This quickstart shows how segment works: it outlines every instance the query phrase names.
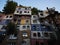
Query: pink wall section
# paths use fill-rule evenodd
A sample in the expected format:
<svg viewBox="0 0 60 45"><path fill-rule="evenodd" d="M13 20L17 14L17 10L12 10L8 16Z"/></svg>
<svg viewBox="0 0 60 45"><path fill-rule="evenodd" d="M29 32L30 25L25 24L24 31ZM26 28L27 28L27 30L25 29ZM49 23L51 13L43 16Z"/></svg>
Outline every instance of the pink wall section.
<svg viewBox="0 0 60 45"><path fill-rule="evenodd" d="M31 45L36 45L36 41L40 43L38 44L41 45L41 43L45 43L43 44L48 45L47 40L39 39L31 39Z"/></svg>

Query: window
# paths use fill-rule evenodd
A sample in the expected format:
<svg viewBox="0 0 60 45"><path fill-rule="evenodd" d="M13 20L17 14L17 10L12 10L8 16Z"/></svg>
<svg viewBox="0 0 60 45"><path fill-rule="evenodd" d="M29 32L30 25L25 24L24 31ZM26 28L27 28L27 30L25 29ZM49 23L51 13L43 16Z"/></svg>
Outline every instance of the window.
<svg viewBox="0 0 60 45"><path fill-rule="evenodd" d="M23 32L22 35L23 37L27 37L27 35L28 37L27 32Z"/></svg>
<svg viewBox="0 0 60 45"><path fill-rule="evenodd" d="M8 43L8 45L16 45L16 43L15 42L12 42Z"/></svg>
<svg viewBox="0 0 60 45"><path fill-rule="evenodd" d="M19 18L18 22L22 21L20 20Z"/></svg>
<svg viewBox="0 0 60 45"><path fill-rule="evenodd" d="M38 42L37 40L35 45L39 45L39 40Z"/></svg>
<svg viewBox="0 0 60 45"><path fill-rule="evenodd" d="M33 20L33 23L37 23L37 20Z"/></svg>
<svg viewBox="0 0 60 45"><path fill-rule="evenodd" d="M48 37L49 36L47 32L45 32L44 35L46 37Z"/></svg>
<svg viewBox="0 0 60 45"><path fill-rule="evenodd" d="M30 22L28 21L30 20L26 20L26 23Z"/></svg>
<svg viewBox="0 0 60 45"><path fill-rule="evenodd" d="M41 24L42 28L46 28L46 26Z"/></svg>
<svg viewBox="0 0 60 45"><path fill-rule="evenodd" d="M18 8L19 11L21 8Z"/></svg>
<svg viewBox="0 0 60 45"><path fill-rule="evenodd" d="M22 12L23 11L20 11L20 15Z"/></svg>
<svg viewBox="0 0 60 45"><path fill-rule="evenodd" d="M19 11L16 12L19 13Z"/></svg>
<svg viewBox="0 0 60 45"><path fill-rule="evenodd" d="M36 26L33 26L33 29L36 30Z"/></svg>
<svg viewBox="0 0 60 45"><path fill-rule="evenodd" d="M26 45L26 41L23 40L22 43L22 45Z"/></svg>
<svg viewBox="0 0 60 45"><path fill-rule="evenodd" d="M27 10L27 8L24 9Z"/></svg>
<svg viewBox="0 0 60 45"><path fill-rule="evenodd" d="M9 17L12 18L12 16Z"/></svg>
<svg viewBox="0 0 60 45"><path fill-rule="evenodd" d="M8 16L5 17L8 18Z"/></svg>
<svg viewBox="0 0 60 45"><path fill-rule="evenodd" d="M33 33L33 36L36 37L36 33Z"/></svg>
<svg viewBox="0 0 60 45"><path fill-rule="evenodd" d="M33 16L33 18L36 18L36 16Z"/></svg>
<svg viewBox="0 0 60 45"><path fill-rule="evenodd" d="M27 13L27 11L24 11L24 13Z"/></svg>
<svg viewBox="0 0 60 45"><path fill-rule="evenodd" d="M23 29L27 28L25 27L27 26L23 26Z"/></svg>
<svg viewBox="0 0 60 45"><path fill-rule="evenodd" d="M38 37L40 37L41 36L39 31L38 33Z"/></svg>
<svg viewBox="0 0 60 45"><path fill-rule="evenodd" d="M27 26L27 28L30 28L30 26Z"/></svg>
<svg viewBox="0 0 60 45"><path fill-rule="evenodd" d="M40 43L42 45L46 45L44 43Z"/></svg>
<svg viewBox="0 0 60 45"><path fill-rule="evenodd" d="M42 16L43 16L43 14L39 14Z"/></svg>
<svg viewBox="0 0 60 45"><path fill-rule="evenodd" d="M29 14L29 11L28 12Z"/></svg>
<svg viewBox="0 0 60 45"><path fill-rule="evenodd" d="M50 33L50 37L51 39L55 39L55 35L52 33Z"/></svg>
<svg viewBox="0 0 60 45"><path fill-rule="evenodd" d="M18 19L14 19L14 22L18 21L16 20Z"/></svg>

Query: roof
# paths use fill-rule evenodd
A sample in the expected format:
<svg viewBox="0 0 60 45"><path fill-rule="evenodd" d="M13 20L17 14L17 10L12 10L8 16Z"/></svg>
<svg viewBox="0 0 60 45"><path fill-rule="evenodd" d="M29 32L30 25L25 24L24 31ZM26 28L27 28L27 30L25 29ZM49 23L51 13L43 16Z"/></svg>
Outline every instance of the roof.
<svg viewBox="0 0 60 45"><path fill-rule="evenodd" d="M30 8L32 7L23 6L19 5L21 6L17 6L15 7L24 8Z"/></svg>

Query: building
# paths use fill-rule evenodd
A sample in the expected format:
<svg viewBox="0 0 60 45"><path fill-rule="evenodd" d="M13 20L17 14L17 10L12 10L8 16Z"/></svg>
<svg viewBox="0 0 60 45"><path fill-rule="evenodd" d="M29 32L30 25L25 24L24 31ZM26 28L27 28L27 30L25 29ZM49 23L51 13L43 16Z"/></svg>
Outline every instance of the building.
<svg viewBox="0 0 60 45"><path fill-rule="evenodd" d="M21 6L17 6L15 11L14 14L14 21L16 25L17 23L17 27L19 31L18 34L18 45L30 45L30 36L31 24L31 7Z"/></svg>

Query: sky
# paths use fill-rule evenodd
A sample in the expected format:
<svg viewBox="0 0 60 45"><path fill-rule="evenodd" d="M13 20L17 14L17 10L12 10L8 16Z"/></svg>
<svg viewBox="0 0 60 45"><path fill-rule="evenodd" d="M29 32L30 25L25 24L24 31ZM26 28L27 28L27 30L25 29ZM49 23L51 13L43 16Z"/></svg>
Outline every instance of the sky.
<svg viewBox="0 0 60 45"><path fill-rule="evenodd" d="M60 12L60 0L12 0L18 3L19 6L20 4L24 6L29 6L38 8L40 10L46 10L46 7L53 8L51 7L55 7L56 10ZM4 6L5 6L7 0L0 0L0 11L2 11Z"/></svg>

